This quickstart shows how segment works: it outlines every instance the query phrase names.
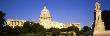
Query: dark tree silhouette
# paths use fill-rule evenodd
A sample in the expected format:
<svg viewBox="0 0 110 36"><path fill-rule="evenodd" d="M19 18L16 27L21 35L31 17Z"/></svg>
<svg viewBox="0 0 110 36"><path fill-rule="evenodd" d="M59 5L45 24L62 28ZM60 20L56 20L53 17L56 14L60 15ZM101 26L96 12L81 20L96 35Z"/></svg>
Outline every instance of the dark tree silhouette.
<svg viewBox="0 0 110 36"><path fill-rule="evenodd" d="M34 23L33 22L32 27L31 29L32 33L37 34L39 34L39 36L42 36L46 34L46 30L43 26L38 23Z"/></svg>
<svg viewBox="0 0 110 36"><path fill-rule="evenodd" d="M2 26L6 24L5 18L3 17L5 17L5 13L2 12L4 11L0 11L0 28L4 27Z"/></svg>
<svg viewBox="0 0 110 36"><path fill-rule="evenodd" d="M23 30L21 29L24 29L20 26L16 26L11 30L10 31L12 32L9 32L13 35L16 35L23 34Z"/></svg>
<svg viewBox="0 0 110 36"><path fill-rule="evenodd" d="M1 30L3 32L0 32L1 34L0 35L5 35L3 36L8 35L12 34L11 33L12 28L8 25L4 26Z"/></svg>
<svg viewBox="0 0 110 36"><path fill-rule="evenodd" d="M26 21L23 26L23 30L24 34L31 33L31 29L32 27L31 22L27 21Z"/></svg>
<svg viewBox="0 0 110 36"><path fill-rule="evenodd" d="M93 34L92 33L91 31L93 30L89 27L88 26L84 26L80 31L80 35L84 35L85 36Z"/></svg>
<svg viewBox="0 0 110 36"><path fill-rule="evenodd" d="M79 31L79 28L73 25L67 28L69 29L67 30L77 32Z"/></svg>
<svg viewBox="0 0 110 36"><path fill-rule="evenodd" d="M55 28L46 29L48 30L46 31L51 33L51 36L59 36L60 30L61 29Z"/></svg>
<svg viewBox="0 0 110 36"><path fill-rule="evenodd" d="M91 31L91 28L87 26L84 26L83 28L84 32Z"/></svg>
<svg viewBox="0 0 110 36"><path fill-rule="evenodd" d="M102 11L102 19L105 25L105 29L108 30L110 30L110 10L106 10Z"/></svg>

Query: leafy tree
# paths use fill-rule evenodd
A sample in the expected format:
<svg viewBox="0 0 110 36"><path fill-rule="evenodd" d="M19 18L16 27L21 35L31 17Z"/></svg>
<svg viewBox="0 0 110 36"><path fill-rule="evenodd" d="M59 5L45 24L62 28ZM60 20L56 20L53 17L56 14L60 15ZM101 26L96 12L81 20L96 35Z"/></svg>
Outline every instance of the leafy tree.
<svg viewBox="0 0 110 36"><path fill-rule="evenodd" d="M67 28L64 28L60 29L62 33L63 32L67 32L67 34L70 34L68 32L75 32L77 34L81 33L79 32L79 28L73 25Z"/></svg>
<svg viewBox="0 0 110 36"><path fill-rule="evenodd" d="M102 11L102 19L105 25L105 29L108 30L110 30L110 10L106 10Z"/></svg>
<svg viewBox="0 0 110 36"><path fill-rule="evenodd" d="M31 30L32 26L30 22L28 21L26 21L23 26L23 33L26 34L27 33L31 33Z"/></svg>
<svg viewBox="0 0 110 36"><path fill-rule="evenodd" d="M83 28L84 32L91 31L91 28L87 26L84 26Z"/></svg>
<svg viewBox="0 0 110 36"><path fill-rule="evenodd" d="M3 26L4 25L6 24L5 18L3 17L5 17L5 13L2 12L4 11L0 11L0 30Z"/></svg>
<svg viewBox="0 0 110 36"><path fill-rule="evenodd" d="M80 35L83 35L88 36L86 35L91 35L91 33L92 29L90 27L86 26L85 25L82 29L81 31L80 29Z"/></svg>
<svg viewBox="0 0 110 36"><path fill-rule="evenodd" d="M11 34L16 35L23 34L23 28L19 26L14 27L11 31Z"/></svg>
<svg viewBox="0 0 110 36"><path fill-rule="evenodd" d="M32 26L32 31L31 29L32 33L42 35L44 35L46 31L44 30L46 30L43 26L38 23L33 23Z"/></svg>
<svg viewBox="0 0 110 36"><path fill-rule="evenodd" d="M7 35L5 34L9 35L12 29L10 26L7 25L5 26L1 29L3 35Z"/></svg>
<svg viewBox="0 0 110 36"><path fill-rule="evenodd" d="M46 29L48 30L46 31L51 33L51 36L59 36L60 30L61 29L55 28Z"/></svg>
<svg viewBox="0 0 110 36"><path fill-rule="evenodd" d="M43 26L38 23L32 22L27 21L27 22L24 23L23 28L23 33L26 34L30 33L33 34L38 34L36 35L41 36L45 35L45 31L46 33L45 29L46 30Z"/></svg>
<svg viewBox="0 0 110 36"><path fill-rule="evenodd" d="M84 30L80 30L79 33L80 31L80 35L84 35Z"/></svg>
<svg viewBox="0 0 110 36"><path fill-rule="evenodd" d="M78 27L77 27L73 25L69 27L68 26L69 31L79 32L77 31L79 31Z"/></svg>
<svg viewBox="0 0 110 36"><path fill-rule="evenodd" d="M61 30L60 28L61 32L66 32L67 30L67 32L71 31L75 31L75 32L79 31L79 28L73 25L67 28L63 28Z"/></svg>
<svg viewBox="0 0 110 36"><path fill-rule="evenodd" d="M69 31L69 29L67 28L61 28L60 31L63 32Z"/></svg>
<svg viewBox="0 0 110 36"><path fill-rule="evenodd" d="M69 27L68 26L69 31L73 31L77 34L75 35L79 35L79 28L73 25Z"/></svg>

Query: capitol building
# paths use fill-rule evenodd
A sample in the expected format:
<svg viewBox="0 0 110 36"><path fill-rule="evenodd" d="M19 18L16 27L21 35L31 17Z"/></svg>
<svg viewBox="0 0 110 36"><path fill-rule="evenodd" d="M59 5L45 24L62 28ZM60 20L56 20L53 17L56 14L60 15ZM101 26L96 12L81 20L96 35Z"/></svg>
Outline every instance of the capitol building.
<svg viewBox="0 0 110 36"><path fill-rule="evenodd" d="M43 8L44 9L42 9L37 23L38 23L43 26L45 26L43 27L47 29L52 28L59 28L59 29L63 28L67 28L73 25L79 28L79 31L81 29L80 24L81 23L74 23L70 22L66 23L62 23L55 21L52 20L52 16L50 15L49 11L46 6L45 4ZM24 22L26 22L26 20L13 19L8 19L6 20L7 24L8 25L14 28L16 26L23 26ZM36 21L35 20L35 22L36 22Z"/></svg>

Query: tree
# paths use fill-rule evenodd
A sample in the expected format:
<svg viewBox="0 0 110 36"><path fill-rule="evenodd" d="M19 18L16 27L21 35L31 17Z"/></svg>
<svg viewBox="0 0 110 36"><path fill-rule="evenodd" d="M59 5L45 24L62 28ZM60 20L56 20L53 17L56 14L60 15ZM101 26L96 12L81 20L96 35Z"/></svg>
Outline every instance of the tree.
<svg viewBox="0 0 110 36"><path fill-rule="evenodd" d="M4 16L5 18L5 13L2 12L4 11L0 11L0 29L4 26L6 22Z"/></svg>
<svg viewBox="0 0 110 36"><path fill-rule="evenodd" d="M79 31L79 28L73 25L72 26L65 28L60 29L62 33L63 32L65 32L68 31L66 32L72 31L76 32Z"/></svg>
<svg viewBox="0 0 110 36"><path fill-rule="evenodd" d="M78 32L79 30L79 28L73 25L69 27L68 26L69 31L71 31Z"/></svg>
<svg viewBox="0 0 110 36"><path fill-rule="evenodd" d="M88 34L88 36L92 34L91 33L92 29L90 27L86 26L85 25L81 31L80 29L80 34L83 35L87 36Z"/></svg>
<svg viewBox="0 0 110 36"><path fill-rule="evenodd" d="M79 33L80 31L80 35L84 35L84 30L80 30Z"/></svg>
<svg viewBox="0 0 110 36"><path fill-rule="evenodd" d="M106 10L102 11L102 19L105 25L105 29L108 30L110 30L110 10Z"/></svg>
<svg viewBox="0 0 110 36"><path fill-rule="evenodd" d="M74 33L79 34L79 28L73 25L72 26L65 28L60 29L62 33L63 32L67 32L66 33L69 34L68 32L73 32L71 33L76 32Z"/></svg>
<svg viewBox="0 0 110 36"><path fill-rule="evenodd" d="M28 22L25 22L23 26L23 30L24 34L29 34L27 33L36 34L39 36L41 36L45 35L45 31L46 33L45 29L46 30L43 26L38 23L32 22L26 21Z"/></svg>
<svg viewBox="0 0 110 36"><path fill-rule="evenodd" d="M83 28L84 32L91 31L91 28L87 26L84 26Z"/></svg>
<svg viewBox="0 0 110 36"><path fill-rule="evenodd" d="M79 28L73 25L69 27L68 28L69 31L73 31L77 34L75 35L79 35Z"/></svg>
<svg viewBox="0 0 110 36"><path fill-rule="evenodd" d="M2 12L4 11L0 11L0 34L3 34L5 30L2 29L4 29L3 26L4 26L6 22L5 23L5 19L4 16L5 18L5 13Z"/></svg>
<svg viewBox="0 0 110 36"><path fill-rule="evenodd" d="M61 29L55 28L46 29L48 30L46 31L51 33L51 36L59 36L60 30Z"/></svg>
<svg viewBox="0 0 110 36"><path fill-rule="evenodd" d="M30 22L28 21L26 21L23 26L23 32L24 34L31 33L31 30L32 26Z"/></svg>
<svg viewBox="0 0 110 36"><path fill-rule="evenodd" d="M20 26L16 26L11 30L10 31L12 32L9 32L13 35L16 35L23 34L23 28Z"/></svg>
<svg viewBox="0 0 110 36"><path fill-rule="evenodd" d="M63 32L69 31L69 29L67 28L61 28L60 31Z"/></svg>
<svg viewBox="0 0 110 36"><path fill-rule="evenodd" d="M0 32L2 35L7 35L5 34L9 35L12 29L10 26L7 25L5 26L0 30L3 32Z"/></svg>
<svg viewBox="0 0 110 36"><path fill-rule="evenodd" d="M42 35L42 36L46 34L46 30L43 26L38 23L33 23L32 26L32 31L31 29L32 33Z"/></svg>

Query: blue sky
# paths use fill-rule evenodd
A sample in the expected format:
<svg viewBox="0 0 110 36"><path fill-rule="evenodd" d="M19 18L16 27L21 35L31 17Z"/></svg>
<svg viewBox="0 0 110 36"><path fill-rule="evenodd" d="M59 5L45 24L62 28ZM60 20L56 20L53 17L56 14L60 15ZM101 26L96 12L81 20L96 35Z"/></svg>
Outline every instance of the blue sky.
<svg viewBox="0 0 110 36"><path fill-rule="evenodd" d="M93 14L95 6L95 4L96 0L44 0L46 3L47 7L49 10L51 14L54 21L63 22L61 23L70 22L77 22L81 23L81 27L86 26L84 25L91 26L92 25L93 19ZM3 10L6 14L6 19L12 18L13 19L19 19L32 20L36 20L37 21L39 17L40 13L40 12L43 8L43 4L41 0L0 0L0 10ZM104 10L109 10L110 8L110 0L99 0L99 1L101 4L101 9Z"/></svg>

